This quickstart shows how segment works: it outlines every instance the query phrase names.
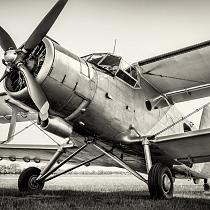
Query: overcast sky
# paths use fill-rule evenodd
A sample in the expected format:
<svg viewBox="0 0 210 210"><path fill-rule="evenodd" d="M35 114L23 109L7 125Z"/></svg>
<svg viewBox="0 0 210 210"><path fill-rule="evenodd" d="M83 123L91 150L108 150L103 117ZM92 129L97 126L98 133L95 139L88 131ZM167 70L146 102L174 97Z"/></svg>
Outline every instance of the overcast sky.
<svg viewBox="0 0 210 210"><path fill-rule="evenodd" d="M51 37L56 40L67 49L80 56L96 52L112 52L115 38L117 40L116 53L124 58L127 62L131 63L163 53L167 52L210 39L210 1L206 0L175 0L82 0L70 0L67 4L60 16L48 34ZM20 0L16 1L0 0L0 24L11 36L19 47L29 36L33 30L44 16L56 2L56 0ZM186 103L179 105L184 113L187 113L195 107L204 103L202 99L192 103ZM199 118L198 114L192 119L197 122ZM0 49L0 58L3 58L3 51ZM0 65L1 72L4 72L4 66ZM205 98L205 102L209 100Z"/></svg>

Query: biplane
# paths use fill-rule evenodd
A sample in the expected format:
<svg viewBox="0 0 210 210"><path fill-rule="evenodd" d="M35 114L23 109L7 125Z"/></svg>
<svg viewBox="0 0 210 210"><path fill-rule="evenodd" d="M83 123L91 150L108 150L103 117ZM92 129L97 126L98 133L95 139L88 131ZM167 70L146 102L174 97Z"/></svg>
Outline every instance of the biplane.
<svg viewBox="0 0 210 210"><path fill-rule="evenodd" d="M151 197L157 199L172 199L175 179L182 178L192 178L195 184L200 180L204 180L204 190L209 190L208 179L210 175L207 163L210 162L210 129L209 106L204 106L199 130L192 123L177 110L174 104L199 98L210 96L209 60L210 54L210 41L208 41L128 65L121 57L110 53L94 53L86 56L80 57L68 51L51 38L47 34L66 4L68 0L59 0L43 19L23 45L17 48L12 37L0 26L0 45L4 52L4 57L2 61L6 68L1 80L4 84L5 92L0 94L0 123L10 123L7 141L1 141L0 150L1 159L19 160L39 162L46 161L46 167L42 170L32 166L26 169L19 175L18 186L20 192L38 193L43 189L44 183L72 170L84 165L113 166L124 168L140 180L147 184ZM11 143L14 136L16 122L30 121L37 126L44 132L49 132L65 139L65 143L61 145L29 145L16 145ZM72 163L66 171L55 173L62 165ZM141 173L148 175L146 179Z"/></svg>

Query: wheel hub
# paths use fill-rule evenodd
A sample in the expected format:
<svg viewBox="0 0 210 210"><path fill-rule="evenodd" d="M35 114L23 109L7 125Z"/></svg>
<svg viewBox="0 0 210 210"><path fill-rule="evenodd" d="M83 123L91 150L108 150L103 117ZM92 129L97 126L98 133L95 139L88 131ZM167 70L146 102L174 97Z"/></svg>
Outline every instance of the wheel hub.
<svg viewBox="0 0 210 210"><path fill-rule="evenodd" d="M38 189L39 185L36 180L37 180L38 175L37 177L37 175L34 175L30 177L28 181L28 186L32 189Z"/></svg>
<svg viewBox="0 0 210 210"><path fill-rule="evenodd" d="M163 180L163 188L166 193L168 193L170 191L171 187L171 181L167 174L164 174L162 178Z"/></svg>

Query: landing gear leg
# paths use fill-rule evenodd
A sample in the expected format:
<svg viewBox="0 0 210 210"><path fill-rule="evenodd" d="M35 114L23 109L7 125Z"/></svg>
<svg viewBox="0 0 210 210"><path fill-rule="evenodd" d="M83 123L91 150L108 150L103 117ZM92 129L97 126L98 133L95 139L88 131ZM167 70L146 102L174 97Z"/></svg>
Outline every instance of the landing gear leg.
<svg viewBox="0 0 210 210"><path fill-rule="evenodd" d="M145 161L146 163L147 172L148 174L152 166L152 162L150 150L150 143L148 139L146 137L142 142L142 144L144 148Z"/></svg>
<svg viewBox="0 0 210 210"><path fill-rule="evenodd" d="M68 144L68 142L65 144L60 146L49 162L43 170L42 173L39 168L32 167L28 168L22 172L19 178L18 183L18 187L20 192L29 193L36 193L41 191L43 187L45 182L49 181L57 177L73 170L80 167L90 163L91 162L100 158L105 155L104 153L94 157L88 160L85 160L80 163L65 170L61 172L54 174L53 173L58 170L58 169L69 161L80 152L84 149L91 143L93 143L91 141L87 141L86 143L72 153L59 163L55 167L54 165L62 154L67 150L70 149L74 148L75 150L74 145L72 145Z"/></svg>
<svg viewBox="0 0 210 210"><path fill-rule="evenodd" d="M155 163L157 164L152 165L152 161L151 156L149 144L150 146L150 144L148 139L144 139L142 143L144 150L146 164L148 175L148 186L151 198L156 199L169 199L173 198L173 195L174 187L172 174L169 168L160 163Z"/></svg>

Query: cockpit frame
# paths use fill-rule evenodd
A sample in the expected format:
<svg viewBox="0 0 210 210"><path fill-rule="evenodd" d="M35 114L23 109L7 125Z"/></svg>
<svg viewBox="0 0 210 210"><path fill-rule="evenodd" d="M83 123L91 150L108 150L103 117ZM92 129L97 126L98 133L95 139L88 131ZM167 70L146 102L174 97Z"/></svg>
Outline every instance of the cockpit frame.
<svg viewBox="0 0 210 210"><path fill-rule="evenodd" d="M133 88L138 89L140 88L140 85L137 76L137 71L138 71L134 66L130 65L122 59L122 57L114 55L110 53L95 53L91 54L81 57L83 59L87 62L96 67L100 71L110 75L110 76L119 78L120 80Z"/></svg>

